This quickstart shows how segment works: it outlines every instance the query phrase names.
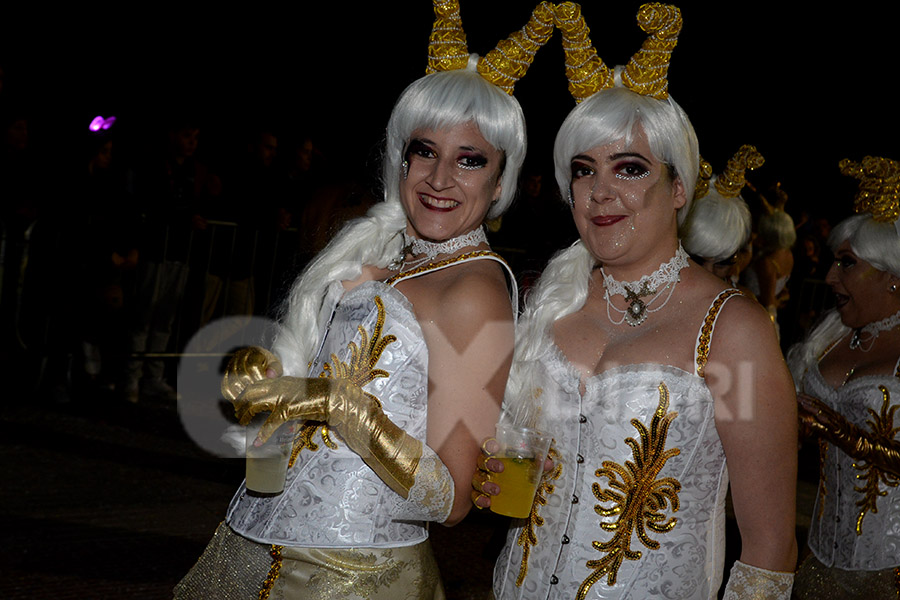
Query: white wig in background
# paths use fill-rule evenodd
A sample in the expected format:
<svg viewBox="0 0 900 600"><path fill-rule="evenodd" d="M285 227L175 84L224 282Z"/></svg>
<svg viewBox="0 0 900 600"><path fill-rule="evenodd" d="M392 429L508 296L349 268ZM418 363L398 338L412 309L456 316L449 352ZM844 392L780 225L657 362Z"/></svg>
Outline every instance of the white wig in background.
<svg viewBox="0 0 900 600"><path fill-rule="evenodd" d="M752 226L752 218L746 202L740 197L725 197L711 184L708 194L693 201L693 205L682 227L680 235L683 247L688 254L715 262L721 261L733 256L750 238ZM710 183L715 182L715 176Z"/></svg>
<svg viewBox="0 0 900 600"><path fill-rule="evenodd" d="M319 314L327 288L332 282L356 279L361 273L364 264L383 268L399 255L402 247L401 230L406 228L406 217L399 196L399 185L403 155L410 136L417 129L437 129L473 121L485 139L504 154L505 164L501 178L501 197L488 213L489 219L498 216L506 210L515 194L516 183L526 150L525 122L521 108L517 100L483 78L475 69L477 57L471 54L467 69L444 71L424 76L408 86L395 104L388 124L382 171L385 200L372 207L364 217L348 222L310 263L294 284L280 314L274 349L284 365L285 375L304 375L322 336L323 321Z"/></svg>
<svg viewBox="0 0 900 600"><path fill-rule="evenodd" d="M878 270L889 272L894 275L900 277L900 234L894 223L875 221L870 214L866 213L852 216L842 221L832 229L828 239L829 246L833 252L845 241L849 241L852 251L860 258L869 263Z"/></svg>
<svg viewBox="0 0 900 600"><path fill-rule="evenodd" d="M665 101L641 95L620 86L600 91L577 105L569 114L561 126L554 145L555 174L562 198L568 198L571 182L571 158L587 150L623 139L630 143L636 125L640 124L656 159L672 168L686 190L694 190L699 171L699 147L695 131L688 117L680 106L670 97ZM678 213L678 223L682 223L690 209L690 196Z"/></svg>
<svg viewBox="0 0 900 600"><path fill-rule="evenodd" d="M790 248L795 244L797 237L794 221L788 213L780 208L760 215L757 225L757 238L761 255L766 255L783 248Z"/></svg>

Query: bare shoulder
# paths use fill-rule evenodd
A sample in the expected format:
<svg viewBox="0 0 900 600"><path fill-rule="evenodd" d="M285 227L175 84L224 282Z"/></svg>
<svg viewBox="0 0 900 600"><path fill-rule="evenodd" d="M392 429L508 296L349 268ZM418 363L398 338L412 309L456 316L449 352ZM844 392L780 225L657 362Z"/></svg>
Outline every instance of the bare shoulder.
<svg viewBox="0 0 900 600"><path fill-rule="evenodd" d="M755 298L741 294L730 298L720 311L716 320L714 342L712 348L718 359L727 362L728 357L736 358L757 355L761 353L775 353L780 357L781 353L778 343L776 330L769 314Z"/></svg>
<svg viewBox="0 0 900 600"><path fill-rule="evenodd" d="M440 320L464 317L467 321L481 320L509 319L512 315L508 281L504 268L495 260L477 260L464 263L434 274L430 284L439 309L436 317Z"/></svg>

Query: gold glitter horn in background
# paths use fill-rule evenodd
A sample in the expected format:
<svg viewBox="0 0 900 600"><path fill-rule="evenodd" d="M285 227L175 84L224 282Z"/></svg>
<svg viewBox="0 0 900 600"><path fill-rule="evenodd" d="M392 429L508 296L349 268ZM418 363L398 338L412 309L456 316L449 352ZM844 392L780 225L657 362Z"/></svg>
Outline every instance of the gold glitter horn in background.
<svg viewBox="0 0 900 600"><path fill-rule="evenodd" d="M668 99L668 85L667 76L670 58L683 24L680 10L675 6L658 3L649 3L640 7L637 16L638 24L648 36L641 48L624 67L621 73L622 85L636 93L662 100ZM615 87L614 72L600 59L589 37L590 31L586 24L578 4L571 2L565 2L555 7L556 26L562 33L569 89L576 101L580 102L601 90Z"/></svg>
<svg viewBox="0 0 900 600"><path fill-rule="evenodd" d="M859 188L854 200L854 208L857 213L870 212L876 222L894 223L900 234L900 223L898 219L900 215L900 163L890 159L881 157L865 156L860 164L847 158L840 161L839 166L841 173L859 180Z"/></svg>
<svg viewBox="0 0 900 600"><path fill-rule="evenodd" d="M718 176L714 186L723 197L733 198L739 196L746 183L746 170L753 170L762 166L766 160L753 145L743 145L731 159L727 162L725 170Z"/></svg>
<svg viewBox="0 0 900 600"><path fill-rule="evenodd" d="M548 41L553 32L553 18L552 3L542 1L534 10L528 23L521 29L499 43L497 47L478 59L477 69L484 79L494 84L508 94L512 96L515 83L524 75L532 63L537 50ZM429 43L427 74L443 71L466 68L469 57L465 33L463 29L457 0L434 0L435 21Z"/></svg>
<svg viewBox="0 0 900 600"><path fill-rule="evenodd" d="M711 164L700 156L699 163L699 171L694 193L693 198L695 201L704 197L709 193L710 181L713 171Z"/></svg>

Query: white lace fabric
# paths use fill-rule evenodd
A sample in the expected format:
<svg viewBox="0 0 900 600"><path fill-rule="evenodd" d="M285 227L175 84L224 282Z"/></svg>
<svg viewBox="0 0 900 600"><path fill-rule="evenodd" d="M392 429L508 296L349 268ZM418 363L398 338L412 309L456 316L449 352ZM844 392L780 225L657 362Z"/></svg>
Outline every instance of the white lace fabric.
<svg viewBox="0 0 900 600"><path fill-rule="evenodd" d="M729 580L724 593L723 600L790 600L794 577L794 572L780 572L763 569L749 565L740 561L736 561L731 570Z"/></svg>
<svg viewBox="0 0 900 600"><path fill-rule="evenodd" d="M390 512L395 520L404 520L444 522L449 516L453 505L455 493L454 483L448 469L434 451L428 445L423 445L423 453L419 460L414 482L406 500L396 494L396 501Z"/></svg>

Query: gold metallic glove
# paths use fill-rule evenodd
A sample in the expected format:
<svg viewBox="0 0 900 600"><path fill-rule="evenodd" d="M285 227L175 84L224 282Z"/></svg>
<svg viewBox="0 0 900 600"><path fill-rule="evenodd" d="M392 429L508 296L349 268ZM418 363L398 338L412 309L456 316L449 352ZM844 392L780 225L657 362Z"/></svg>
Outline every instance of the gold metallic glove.
<svg viewBox="0 0 900 600"><path fill-rule="evenodd" d="M883 471L887 471L900 476L900 445L892 439L881 439L848 422L843 416L816 398L804 395L797 395L801 402L799 412L802 422L811 432L834 444L851 457L859 461L865 461Z"/></svg>
<svg viewBox="0 0 900 600"><path fill-rule="evenodd" d="M268 369L274 370L277 375L281 376L283 372L282 364L274 354L261 347L252 346L239 349L234 353L225 370L225 374L222 381L221 390L224 398L233 402L249 384L266 379Z"/></svg>
<svg viewBox="0 0 900 600"><path fill-rule="evenodd" d="M345 379L319 378L301 378L285 376L251 383L234 402L236 415L242 424L246 425L256 413L272 412L259 431L259 441L265 441L282 424L290 420L311 420L324 422L341 436L349 448L358 454L388 486L404 498L408 497L410 489L415 482L416 473L423 450L423 443L410 436L386 416L375 398L367 394L357 385Z"/></svg>

